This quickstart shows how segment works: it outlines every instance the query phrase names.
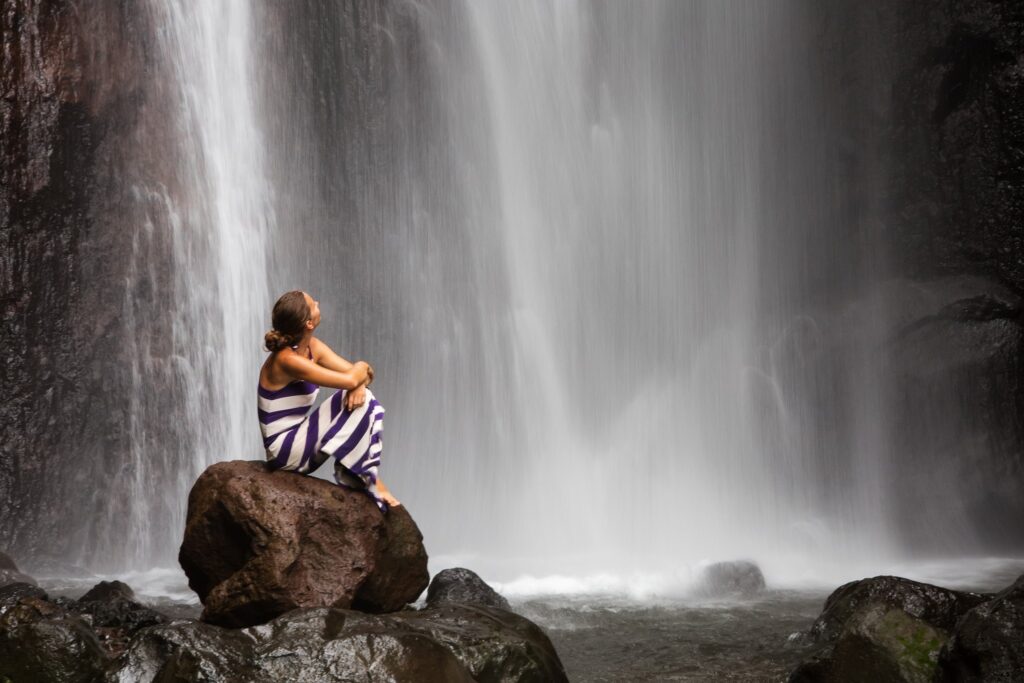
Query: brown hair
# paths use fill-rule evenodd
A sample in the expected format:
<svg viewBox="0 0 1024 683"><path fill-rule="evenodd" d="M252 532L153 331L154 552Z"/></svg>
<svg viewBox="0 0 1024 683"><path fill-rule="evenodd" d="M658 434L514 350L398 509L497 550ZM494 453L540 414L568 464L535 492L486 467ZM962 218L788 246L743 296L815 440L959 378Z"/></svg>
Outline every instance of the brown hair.
<svg viewBox="0 0 1024 683"><path fill-rule="evenodd" d="M283 348L297 344L304 331L305 323L309 320L311 312L302 291L294 290L286 293L279 298L274 306L272 314L272 329L266 333L264 338L266 349L271 352L277 352Z"/></svg>

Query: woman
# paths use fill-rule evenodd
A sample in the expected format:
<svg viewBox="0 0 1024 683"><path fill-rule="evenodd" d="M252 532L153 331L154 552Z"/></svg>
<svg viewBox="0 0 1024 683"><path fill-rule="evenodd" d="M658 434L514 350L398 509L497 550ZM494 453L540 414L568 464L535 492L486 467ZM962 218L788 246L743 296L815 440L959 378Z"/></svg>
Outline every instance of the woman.
<svg viewBox="0 0 1024 683"><path fill-rule="evenodd" d="M326 344L312 336L321 319L318 302L304 292L292 291L281 296L272 310L272 328L265 336L266 349L271 352L261 368L258 387L259 420L267 459L272 468L309 474L330 457L335 457L335 476L338 484L363 488L372 496L382 511L400 505L377 475L382 447L383 408L367 388L374 378L373 368L363 361L351 363L335 354ZM313 411L319 389L317 385L340 389Z"/></svg>

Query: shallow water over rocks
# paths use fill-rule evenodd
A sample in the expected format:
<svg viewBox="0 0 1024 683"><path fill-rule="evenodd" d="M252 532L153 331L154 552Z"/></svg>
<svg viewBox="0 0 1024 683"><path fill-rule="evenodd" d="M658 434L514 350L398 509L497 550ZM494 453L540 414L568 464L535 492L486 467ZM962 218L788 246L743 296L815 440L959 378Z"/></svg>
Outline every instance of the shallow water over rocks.
<svg viewBox="0 0 1024 683"><path fill-rule="evenodd" d="M835 578L832 583L779 588L769 575L769 587L755 598L742 600L700 600L692 598L655 596L639 599L611 591L571 594L510 592L511 609L542 627L555 647L571 682L726 680L730 681L782 681L815 647L798 635L808 630L820 614L828 595L846 580L860 577ZM949 588L990 593L1002 590L1024 571L1024 559L976 558L969 560L923 562L874 568L873 574L895 574ZM134 587L139 600L174 618L197 619L201 610L180 569L156 569L120 577ZM99 579L108 577L59 578L42 576L39 584L52 595L80 596ZM542 580L531 582L542 589L550 583ZM443 567L439 565L431 568L432 575Z"/></svg>

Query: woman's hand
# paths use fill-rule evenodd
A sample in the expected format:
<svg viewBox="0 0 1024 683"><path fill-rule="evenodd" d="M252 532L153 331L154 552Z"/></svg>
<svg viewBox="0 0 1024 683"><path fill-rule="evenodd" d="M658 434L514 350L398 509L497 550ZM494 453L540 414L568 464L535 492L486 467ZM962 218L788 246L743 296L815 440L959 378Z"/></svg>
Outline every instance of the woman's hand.
<svg viewBox="0 0 1024 683"><path fill-rule="evenodd" d="M365 386L360 386L346 393L345 400L345 408L350 411L362 406L365 402Z"/></svg>

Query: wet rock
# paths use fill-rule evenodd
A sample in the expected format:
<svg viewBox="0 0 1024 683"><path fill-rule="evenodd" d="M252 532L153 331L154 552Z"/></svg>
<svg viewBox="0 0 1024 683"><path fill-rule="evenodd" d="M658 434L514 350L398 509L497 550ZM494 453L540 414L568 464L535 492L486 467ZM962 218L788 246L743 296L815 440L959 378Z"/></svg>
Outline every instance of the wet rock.
<svg viewBox="0 0 1024 683"><path fill-rule="evenodd" d="M164 681L224 681L285 680L294 681L363 680L435 682L486 681L566 681L564 670L549 640L534 623L504 610L453 604L419 611L411 610L383 615L329 608L298 609L261 625L237 630L194 621L158 625L140 631L116 665L107 675L107 682Z"/></svg>
<svg viewBox="0 0 1024 683"><path fill-rule="evenodd" d="M850 614L832 648L801 664L789 677L791 683L871 681L877 683L929 683L936 672L939 650L949 638L947 632L912 616L897 608L891 608L881 603L869 603Z"/></svg>
<svg viewBox="0 0 1024 683"><path fill-rule="evenodd" d="M0 680L40 682L83 683L97 680L108 663L108 658L95 634L86 622L58 606L39 597L28 595L20 598L16 604L6 609L0 617Z"/></svg>
<svg viewBox="0 0 1024 683"><path fill-rule="evenodd" d="M119 581L108 582L104 581L96 585L80 599L69 604L68 609L87 617L108 653L115 656L124 651L130 638L142 628L168 622L168 617L134 600L134 593L130 587Z"/></svg>
<svg viewBox="0 0 1024 683"><path fill-rule="evenodd" d="M158 612L135 601L118 597L105 600L85 601L77 601L71 609L82 614L91 615L93 626L122 629L131 633L144 627L169 621L166 617Z"/></svg>
<svg viewBox="0 0 1024 683"><path fill-rule="evenodd" d="M262 462L233 461L214 464L199 477L189 496L187 523L178 559L204 606L202 620L223 626L242 627L263 623L295 608L326 606L346 608L356 604L363 609L383 612L395 610L416 599L428 584L427 557L419 530L404 506L382 514L366 494L345 489L323 480L287 472L270 472Z"/></svg>
<svg viewBox="0 0 1024 683"><path fill-rule="evenodd" d="M712 564L705 568L698 580L695 589L697 594L709 597L750 597L759 593L765 588L765 581L761 570L755 563L748 561L732 561Z"/></svg>
<svg viewBox="0 0 1024 683"><path fill-rule="evenodd" d="M450 651L429 637L396 621L391 616L376 616L348 610L314 608L293 611L263 625L240 630L227 629L198 622L178 623L147 629L134 640L122 660L122 666L108 676L108 680L126 683L141 680L233 681L274 680L320 681L325 680L363 680L443 682L469 682L473 680L466 669Z"/></svg>
<svg viewBox="0 0 1024 683"><path fill-rule="evenodd" d="M46 592L35 584L21 583L11 583L0 588L0 615L15 605L23 598L34 598L42 600L46 600L47 596Z"/></svg>
<svg viewBox="0 0 1024 683"><path fill-rule="evenodd" d="M99 601L105 601L118 598L129 600L134 600L135 596L134 591L126 584L120 581L102 581L97 584L79 599L80 602Z"/></svg>
<svg viewBox="0 0 1024 683"><path fill-rule="evenodd" d="M98 352L104 341L124 329L119 307L98 305L113 287L124 285L131 262L133 235L142 224L131 192L151 179L125 163L126 157L162 153L158 135L145 135L139 125L140 113L166 120L165 110L153 109L145 91L168 90L150 67L160 56L154 46L153 14L117 0L95 0L80 4L39 0L3 0L0 24L4 53L0 86L0 243L17 247L0 249L0 271L19 275L2 278L0 341L10 351L5 358L5 381L10 391L0 406L0 420L11 427L5 431L5 456L0 464L0 535L30 575L46 576L27 561L54 548L56 538L67 557L92 552L98 538L121 539L131 517L123 512L133 501L118 491L124 480L115 475L126 467L128 434L123 422L130 395L128 378L118 372L115 360ZM38 337L52 340L46 345L15 345L14 340ZM152 140L153 148L136 144L137 139ZM68 514L88 507L94 514Z"/></svg>
<svg viewBox="0 0 1024 683"><path fill-rule="evenodd" d="M1019 680L1024 674L1024 576L1020 576L1014 584L991 599L969 610L958 623L951 639L940 655L941 681L1008 681Z"/></svg>
<svg viewBox="0 0 1024 683"><path fill-rule="evenodd" d="M429 636L452 651L476 681L541 681L554 683L568 680L563 667L552 644L541 628L525 618L500 608L452 603L426 609L395 614L392 618Z"/></svg>
<svg viewBox="0 0 1024 683"><path fill-rule="evenodd" d="M371 612L389 612L401 609L404 605L417 599L427 585L430 576L426 569L427 555L422 542L423 538L411 516L403 505L392 509L386 515L383 542L375 558L376 564L363 584L359 587L352 604L354 608Z"/></svg>
<svg viewBox="0 0 1024 683"><path fill-rule="evenodd" d="M857 610L873 604L901 610L908 615L948 632L952 630L958 618L968 610L986 600L987 596L974 593L956 591L893 576L881 576L847 583L836 590L827 598L823 611L811 628L810 635L816 640L825 642L834 641L842 631L845 624Z"/></svg>
<svg viewBox="0 0 1024 683"><path fill-rule="evenodd" d="M1019 293L1024 291L1024 202L1020 201L1024 178L1024 71L1019 67L1024 41L1020 8L986 0L965 0L940 4L906 2L889 4L898 9L899 27L889 71L891 116L886 138L891 172L886 182L889 214L883 221L890 262L907 277L930 295L936 279L972 276L985 283L957 297L937 316L925 301L917 326L893 342L893 404L889 404L890 453L897 454L886 476L894 495L888 510L908 550L923 554L944 552L955 533L957 551L965 555L1010 553L1024 545L1024 464L1019 445L1024 426L1024 383L1020 382L1024 343ZM936 490L956 505L935 505ZM997 289L1011 290L1018 297L1003 297Z"/></svg>
<svg viewBox="0 0 1024 683"><path fill-rule="evenodd" d="M142 631L131 641L123 655L119 658L117 667L108 672L105 680L109 683L134 683L138 681L172 681L223 682L228 683L257 680L252 663L252 638L243 632L218 627L198 622L177 622L171 624L154 626Z"/></svg>
<svg viewBox="0 0 1024 683"><path fill-rule="evenodd" d="M506 610L511 610L508 601L487 584L474 572L465 568L450 568L441 571L433 578L428 588L426 600L427 607L433 607L450 603L458 603L494 607Z"/></svg>
<svg viewBox="0 0 1024 683"><path fill-rule="evenodd" d="M824 644L824 648L798 666L790 676L790 682L899 681L931 681L937 676L939 656L958 620L991 597L975 593L955 591L898 577L881 576L844 584L830 595L822 612L808 633L810 641Z"/></svg>
<svg viewBox="0 0 1024 683"><path fill-rule="evenodd" d="M347 610L315 609L284 615L268 625L247 629L257 643L254 649L254 662L261 680L380 680L438 682L469 682L475 680L449 648L417 630L409 628L393 616L375 616Z"/></svg>

